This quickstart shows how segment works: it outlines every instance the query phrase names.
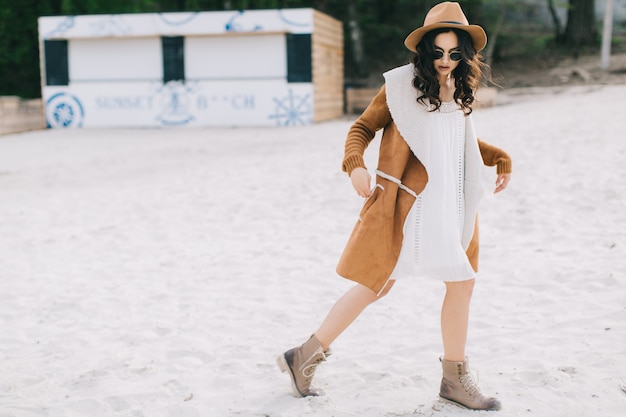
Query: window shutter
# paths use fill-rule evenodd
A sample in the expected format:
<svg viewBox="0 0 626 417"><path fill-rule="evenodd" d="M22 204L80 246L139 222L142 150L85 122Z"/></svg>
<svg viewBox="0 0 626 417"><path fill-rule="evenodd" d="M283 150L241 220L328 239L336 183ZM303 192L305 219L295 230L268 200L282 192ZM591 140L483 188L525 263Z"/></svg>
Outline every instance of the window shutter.
<svg viewBox="0 0 626 417"><path fill-rule="evenodd" d="M184 54L184 37L180 36L174 37L162 37L163 72L163 83L174 80L185 81Z"/></svg>
<svg viewBox="0 0 626 417"><path fill-rule="evenodd" d="M289 83L294 83L298 82L309 83L312 81L312 57L311 34L286 34L287 50L287 79Z"/></svg>
<svg viewBox="0 0 626 417"><path fill-rule="evenodd" d="M69 82L68 55L68 40L44 40L45 71L46 83L47 86L67 86Z"/></svg>

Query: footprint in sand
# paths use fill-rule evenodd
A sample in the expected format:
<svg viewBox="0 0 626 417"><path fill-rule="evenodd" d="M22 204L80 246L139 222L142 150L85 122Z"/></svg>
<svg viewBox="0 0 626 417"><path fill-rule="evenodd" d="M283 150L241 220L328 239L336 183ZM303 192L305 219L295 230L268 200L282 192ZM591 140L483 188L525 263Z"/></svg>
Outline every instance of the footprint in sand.
<svg viewBox="0 0 626 417"><path fill-rule="evenodd" d="M194 368L211 362L215 359L214 356L208 354L204 352L194 351L172 351L167 354L168 359L173 361L175 366L179 367L188 368Z"/></svg>

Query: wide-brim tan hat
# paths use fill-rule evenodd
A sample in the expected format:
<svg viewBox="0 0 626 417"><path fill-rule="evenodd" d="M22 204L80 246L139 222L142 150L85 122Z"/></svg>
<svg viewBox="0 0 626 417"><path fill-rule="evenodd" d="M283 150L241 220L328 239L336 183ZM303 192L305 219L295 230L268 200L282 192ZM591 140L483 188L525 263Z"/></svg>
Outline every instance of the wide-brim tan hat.
<svg viewBox="0 0 626 417"><path fill-rule="evenodd" d="M471 36L474 48L478 51L482 50L486 46L487 40L486 34L482 27L475 25L470 25L458 2L443 2L430 9L425 18L423 26L410 33L405 40L404 44L411 51L416 52L416 47L424 35L429 31L440 28L453 28L465 31Z"/></svg>

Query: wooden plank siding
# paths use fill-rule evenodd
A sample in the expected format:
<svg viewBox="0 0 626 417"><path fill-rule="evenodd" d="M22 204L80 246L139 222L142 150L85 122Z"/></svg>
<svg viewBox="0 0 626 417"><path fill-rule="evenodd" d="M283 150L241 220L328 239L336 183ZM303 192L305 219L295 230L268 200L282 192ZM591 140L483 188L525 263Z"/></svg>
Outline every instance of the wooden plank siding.
<svg viewBox="0 0 626 417"><path fill-rule="evenodd" d="M343 47L343 28L341 22L318 11L314 11L312 41L312 68L314 95L314 122L340 118L343 114L343 105L344 101L343 94L343 60L344 56Z"/></svg>
<svg viewBox="0 0 626 417"><path fill-rule="evenodd" d="M0 135L22 132L26 131L44 129L46 126L45 121L43 104L41 99L24 100L15 96L2 96L0 99Z"/></svg>

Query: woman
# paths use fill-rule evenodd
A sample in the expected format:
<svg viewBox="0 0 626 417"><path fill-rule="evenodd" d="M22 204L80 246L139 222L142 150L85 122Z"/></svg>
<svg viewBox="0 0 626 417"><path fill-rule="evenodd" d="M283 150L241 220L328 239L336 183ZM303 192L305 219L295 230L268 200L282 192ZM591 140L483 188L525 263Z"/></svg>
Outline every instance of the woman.
<svg viewBox="0 0 626 417"><path fill-rule="evenodd" d="M497 167L496 194L506 188L510 178L511 160L505 152L476 138L470 114L481 75L481 64L477 53L486 46L486 34L480 26L470 25L457 2L444 2L433 7L426 16L423 26L413 31L405 40L406 47L416 53L413 63L385 72L385 85L348 132L343 167L358 195L368 198L337 267L338 274L358 283L337 301L317 331L302 345L287 351L278 358L279 368L290 375L295 396L318 395L310 385L317 365L325 360L331 344L358 316L368 305L386 295L397 279L438 279L445 283L446 291L441 314L441 326L444 354L441 359L443 374L440 390L440 398L467 408L479 410L498 410L501 406L499 400L482 395L469 372L465 351L470 301L478 265L477 207L481 196L480 173L484 165ZM363 160L364 152L378 129L384 129L380 147L375 187L370 190L370 177Z"/></svg>

